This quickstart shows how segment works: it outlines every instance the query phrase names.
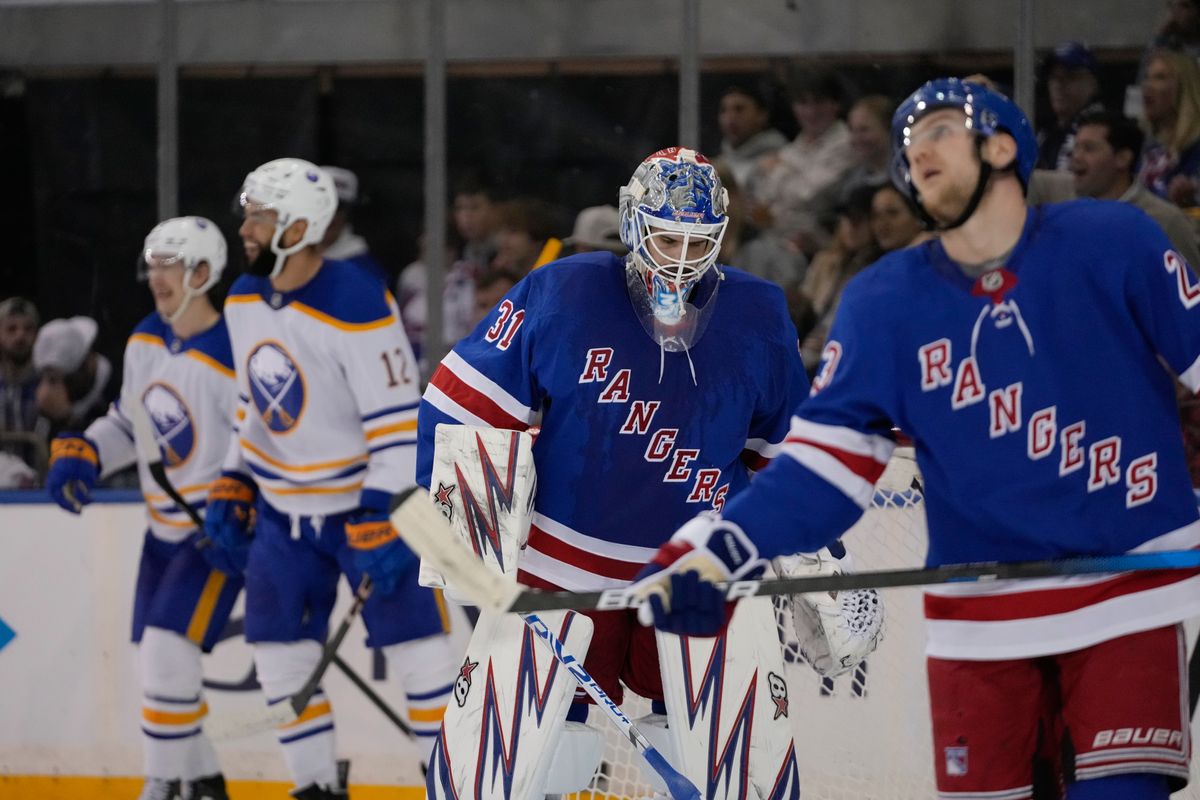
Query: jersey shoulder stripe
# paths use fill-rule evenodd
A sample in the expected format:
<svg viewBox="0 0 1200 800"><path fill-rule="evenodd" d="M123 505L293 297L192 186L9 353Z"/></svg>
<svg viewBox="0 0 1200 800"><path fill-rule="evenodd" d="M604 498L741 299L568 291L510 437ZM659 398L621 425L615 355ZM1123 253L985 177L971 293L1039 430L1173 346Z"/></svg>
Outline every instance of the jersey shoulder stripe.
<svg viewBox="0 0 1200 800"><path fill-rule="evenodd" d="M261 302L277 309L290 308L324 324L351 332L368 331L386 327L397 322L389 293L379 280L360 265L350 262L326 260L311 281L294 291L278 292L272 288L269 279L247 275L238 276L225 302L237 306Z"/></svg>

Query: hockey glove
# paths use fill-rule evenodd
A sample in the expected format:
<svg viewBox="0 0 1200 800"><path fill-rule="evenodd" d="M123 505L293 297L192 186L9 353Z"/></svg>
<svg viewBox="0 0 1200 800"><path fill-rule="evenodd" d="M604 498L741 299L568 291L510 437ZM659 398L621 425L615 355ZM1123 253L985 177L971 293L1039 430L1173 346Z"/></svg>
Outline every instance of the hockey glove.
<svg viewBox="0 0 1200 800"><path fill-rule="evenodd" d="M210 487L205 518L204 531L213 546L202 547L201 552L212 567L230 575L239 576L245 571L255 520L254 504L257 493L255 484L246 476L232 472L224 472Z"/></svg>
<svg viewBox="0 0 1200 800"><path fill-rule="evenodd" d="M347 542L354 550L354 565L369 577L374 585L374 592L383 595L391 594L397 587L404 573L416 564L415 556L392 525L385 509L389 497L383 492L368 490L363 492L362 507L348 518L345 527Z"/></svg>
<svg viewBox="0 0 1200 800"><path fill-rule="evenodd" d="M46 485L51 498L62 508L76 514L80 513L83 507L91 502L91 493L98 479L99 463L97 448L92 440L81 434L62 433L51 442L49 468L46 479Z"/></svg>
<svg viewBox="0 0 1200 800"><path fill-rule="evenodd" d="M709 512L694 518L681 527L638 574L629 590L644 599L638 610L639 621L644 625L652 624L661 630L695 636L714 636L727 622L728 607L723 594L714 583L756 578L762 575L767 562L758 557L758 549L740 527Z"/></svg>
<svg viewBox="0 0 1200 800"><path fill-rule="evenodd" d="M801 654L820 675L832 677L852 669L873 652L881 638L884 615L882 600L874 588L833 593L822 592L793 595L784 600L785 615L790 610L793 631ZM774 568L781 577L790 577L840 574L849 570L849 560L840 544L834 544L815 553L781 557L774 560ZM835 556L831 551L840 551L841 556Z"/></svg>

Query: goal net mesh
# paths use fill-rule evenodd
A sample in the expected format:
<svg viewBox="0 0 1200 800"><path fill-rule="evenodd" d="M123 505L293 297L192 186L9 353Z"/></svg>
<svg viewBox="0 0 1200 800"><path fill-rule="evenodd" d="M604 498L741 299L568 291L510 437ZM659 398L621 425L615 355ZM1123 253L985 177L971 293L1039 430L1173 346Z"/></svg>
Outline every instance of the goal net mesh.
<svg viewBox="0 0 1200 800"><path fill-rule="evenodd" d="M796 712L793 716L803 800L928 800L935 797L924 651L922 589L915 587L882 590L886 617L880 645L863 665L834 679L823 679L804 662L790 636L782 636L789 688ZM921 483L913 460L903 454L895 456L877 485L873 505L843 539L858 570L909 568L923 564L926 548L926 532ZM588 723L605 731L606 755L587 792L576 796L581 800L654 797L654 791L644 777L640 755L599 713L592 713ZM649 713L649 702L626 691L623 708L632 720ZM1175 799L1200 800L1200 777L1194 762L1192 783ZM772 602L762 597L747 602Z"/></svg>

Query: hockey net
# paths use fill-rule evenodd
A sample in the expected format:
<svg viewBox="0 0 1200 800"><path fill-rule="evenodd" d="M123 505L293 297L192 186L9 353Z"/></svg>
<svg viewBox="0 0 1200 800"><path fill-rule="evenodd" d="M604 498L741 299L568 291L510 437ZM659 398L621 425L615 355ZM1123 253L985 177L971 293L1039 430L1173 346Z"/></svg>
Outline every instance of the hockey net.
<svg viewBox="0 0 1200 800"><path fill-rule="evenodd" d="M882 641L875 652L858 668L832 680L820 678L803 660L794 644L784 644L790 690L797 703L794 724L803 800L925 800L938 796L934 785L924 648L922 589L915 587L883 590L886 618ZM922 564L926 550L926 530L920 477L910 455L899 450L877 485L873 505L844 539L858 570L907 568ZM640 755L597 713L588 723L606 729L606 757L582 800L654 797L654 791L642 775ZM627 692L623 709L634 719L649 713L649 702ZM1200 800L1200 779L1194 759L1192 783L1175 798ZM746 602L771 602L762 598Z"/></svg>

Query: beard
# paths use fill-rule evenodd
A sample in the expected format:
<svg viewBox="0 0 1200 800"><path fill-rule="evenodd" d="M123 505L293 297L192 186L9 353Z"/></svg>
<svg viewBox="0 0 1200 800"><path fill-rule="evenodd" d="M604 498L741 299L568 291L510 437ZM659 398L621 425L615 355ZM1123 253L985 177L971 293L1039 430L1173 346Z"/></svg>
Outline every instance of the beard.
<svg viewBox="0 0 1200 800"><path fill-rule="evenodd" d="M975 190L975 181L979 179L977 173L970 183L952 184L944 187L932 197L926 196L921 196L921 202L928 214L940 225L948 225L956 221L966 209Z"/></svg>
<svg viewBox="0 0 1200 800"><path fill-rule="evenodd" d="M258 244L256 256L252 259L247 256L243 246L242 251L243 271L255 276L264 277L269 276L275 267L276 255L271 249L269 245L265 246Z"/></svg>

